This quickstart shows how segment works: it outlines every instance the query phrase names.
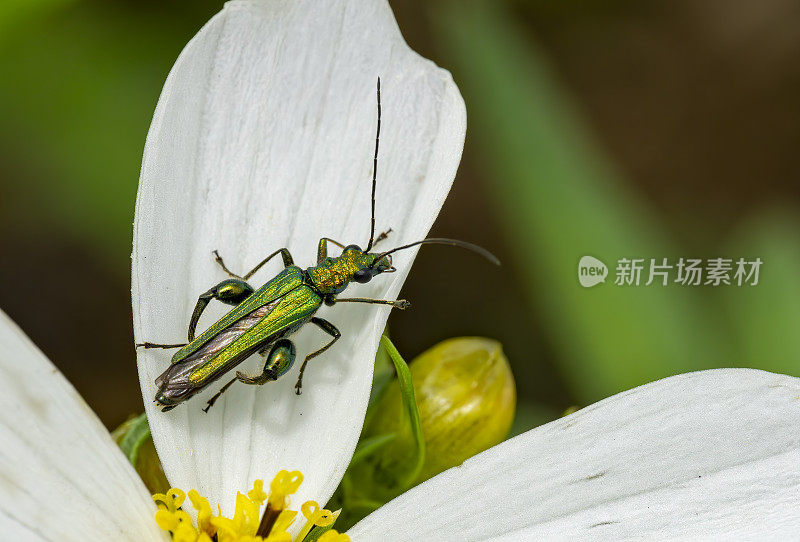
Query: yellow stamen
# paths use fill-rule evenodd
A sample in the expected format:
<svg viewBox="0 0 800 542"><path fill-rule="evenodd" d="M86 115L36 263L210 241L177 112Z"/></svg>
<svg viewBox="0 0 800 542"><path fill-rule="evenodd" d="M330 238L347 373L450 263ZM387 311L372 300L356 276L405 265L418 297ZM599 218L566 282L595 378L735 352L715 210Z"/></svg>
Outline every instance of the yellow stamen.
<svg viewBox="0 0 800 542"><path fill-rule="evenodd" d="M199 531L213 534L215 532L210 521L213 515L213 512L207 499L199 494L196 490L189 490L188 495L193 507L198 511L197 520Z"/></svg>
<svg viewBox="0 0 800 542"><path fill-rule="evenodd" d="M263 490L263 480L256 480L254 484L254 488L248 492L248 497L253 501L260 505L264 503L268 496Z"/></svg>
<svg viewBox="0 0 800 542"><path fill-rule="evenodd" d="M153 495L153 498L159 506L163 506L171 512L175 512L183 503L186 497L185 493L179 489L174 488L169 490L166 494L161 494L161 493Z"/></svg>
<svg viewBox="0 0 800 542"><path fill-rule="evenodd" d="M301 510L306 519L306 523L297 536L298 540L303 540L315 526L326 527L332 525L335 520L338 516L339 512L332 512L326 509L320 509L319 504L315 501L307 501L302 505Z"/></svg>
<svg viewBox="0 0 800 542"><path fill-rule="evenodd" d="M303 474L299 471L290 471L282 470L275 476L270 485L269 506L273 509L281 510L289 506L287 497L297 491L303 480Z"/></svg>
<svg viewBox="0 0 800 542"><path fill-rule="evenodd" d="M162 530L170 532L173 542L302 542L315 526L330 528L340 513L322 509L316 501L308 501L300 507L307 522L294 540L288 531L297 516L297 511L288 510L289 496L297 492L303 480L303 475L298 471L281 470L272 481L269 494L265 493L263 480L256 480L252 489L245 495L238 492L234 513L231 518L224 517L220 510L214 515L208 500L195 490L189 491L188 498L197 513L196 525L189 514L181 508L188 495L178 489L171 489L165 494L157 494L153 497L159 508L155 515L156 522ZM349 542L350 538L331 529L318 538L323 542ZM263 514L269 517L268 521L262 520L262 507L266 503Z"/></svg>
<svg viewBox="0 0 800 542"><path fill-rule="evenodd" d="M331 525L335 519L334 514L329 510L320 508L318 503L314 501L308 501L302 505L301 510L308 521L317 526L325 527Z"/></svg>

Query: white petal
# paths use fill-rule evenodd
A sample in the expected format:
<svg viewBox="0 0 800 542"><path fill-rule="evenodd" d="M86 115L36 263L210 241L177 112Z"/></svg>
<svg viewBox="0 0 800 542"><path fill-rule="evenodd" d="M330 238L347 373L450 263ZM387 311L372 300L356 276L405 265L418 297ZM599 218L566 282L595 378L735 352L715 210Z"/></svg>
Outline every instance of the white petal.
<svg viewBox="0 0 800 542"><path fill-rule="evenodd" d="M227 276L212 261L211 251L218 248L229 268L242 274L274 250L288 246L301 268L315 264L317 241L323 236L364 246L369 235L370 187L376 119L375 81L381 76L383 110L377 193L377 228L395 230L383 249L425 237L449 190L460 158L465 130L465 106L449 74L411 51L402 39L386 0L304 0L231 2L185 48L165 84L147 140L137 203L133 265L134 320L136 341L175 343L185 340L188 321L198 295ZM258 388L237 383L207 415L200 408L227 378L169 413L158 412L153 404L155 378L167 367L172 351L139 351L140 379L157 448L172 485L197 488L229 511L237 490L247 489L257 477L269 479L280 469L299 469L307 476L297 500L311 497L324 503L337 486L359 436L369 391L374 353L390 309L370 305L343 304L318 312L338 326L344 336L334 347L308 365L303 396L293 394L298 367L306 354L329 341L329 337L311 325L295 335L299 357L294 369L279 381ZM415 254L407 250L394 259L399 272L348 288L346 296L396 298ZM257 288L282 268L278 257L250 280ZM201 320L201 329L230 308L216 303ZM260 370L258 358L249 360L245 370Z"/></svg>
<svg viewBox="0 0 800 542"><path fill-rule="evenodd" d="M612 397L501 444L432 479L392 501L356 525L349 533L357 541L390 540L397 542L409 540L588 540L657 539L800 540L800 379L747 369L727 369L685 374L649 384Z"/></svg>
<svg viewBox="0 0 800 542"><path fill-rule="evenodd" d="M46 540L82 541L87 540L164 540L166 534L160 531L154 521L155 505L140 479L101 423L75 390L8 317L0 310L0 534L0 538L11 541Z"/></svg>

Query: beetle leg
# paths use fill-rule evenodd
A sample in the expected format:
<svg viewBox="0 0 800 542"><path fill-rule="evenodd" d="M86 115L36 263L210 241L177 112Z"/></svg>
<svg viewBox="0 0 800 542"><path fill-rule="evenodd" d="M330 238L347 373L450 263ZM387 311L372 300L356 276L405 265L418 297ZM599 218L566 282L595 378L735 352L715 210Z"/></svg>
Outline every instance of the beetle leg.
<svg viewBox="0 0 800 542"><path fill-rule="evenodd" d="M333 337L331 341L319 349L307 355L304 360L301 366L297 382L295 386L296 394L301 395L303 373L309 360L319 355L325 351L337 341L341 337L341 333L333 324L326 320L312 316L310 322L316 325L321 329Z"/></svg>
<svg viewBox="0 0 800 542"><path fill-rule="evenodd" d="M296 357L296 349L293 343L287 339L282 339L275 342L268 354L264 356L266 360L262 373L254 375L250 375L237 371L236 375L238 380L245 384L254 385L262 385L270 381L276 380L290 369Z"/></svg>
<svg viewBox="0 0 800 542"><path fill-rule="evenodd" d="M187 345L186 343L178 344L160 344L148 342L144 342L142 343L138 343L134 346L137 348L141 347L146 348L159 348L164 349L177 348L181 348Z"/></svg>
<svg viewBox="0 0 800 542"><path fill-rule="evenodd" d="M242 302L254 292L254 288L243 280L232 278L221 282L199 296L199 297L189 323L188 338L189 342L194 340L196 328L200 316L212 299L216 299L224 303L235 306Z"/></svg>
<svg viewBox="0 0 800 542"><path fill-rule="evenodd" d="M293 265L293 258L287 248L282 248L269 255L244 276L240 276L232 272L227 267L216 249L212 253L214 254L215 260L226 273L233 278L241 279L246 281L264 265L276 255L281 254L285 268Z"/></svg>
<svg viewBox="0 0 800 542"><path fill-rule="evenodd" d="M366 298L335 298L332 304L343 302L351 302L388 305L403 310L409 308L412 304L406 300L389 300Z"/></svg>
<svg viewBox="0 0 800 542"><path fill-rule="evenodd" d="M294 265L293 259L291 254L287 248L283 248L274 252L268 256L257 265L250 271L244 275L243 279L246 280L250 278L254 274L264 265L276 255L281 254L283 262L285 268Z"/></svg>
<svg viewBox="0 0 800 542"><path fill-rule="evenodd" d="M324 237L320 239L318 244L317 259L317 265L320 265L327 256L327 243L330 242L343 249L346 247L339 242L330 238Z"/></svg>
<svg viewBox="0 0 800 542"><path fill-rule="evenodd" d="M219 392L218 392L207 401L207 406L201 410L207 413L212 406L214 405L217 400L231 385L237 381L237 378L233 378L221 388Z"/></svg>
<svg viewBox="0 0 800 542"><path fill-rule="evenodd" d="M282 375L289 370L295 360L296 350L294 344L287 339L281 339L274 344L267 355L261 354L267 359L262 373L257 375L250 375L237 371L235 377L227 383L213 396L207 401L207 405L202 411L207 412L212 407L222 394L224 394L237 380L245 384L254 385L262 385L267 382L276 380Z"/></svg>

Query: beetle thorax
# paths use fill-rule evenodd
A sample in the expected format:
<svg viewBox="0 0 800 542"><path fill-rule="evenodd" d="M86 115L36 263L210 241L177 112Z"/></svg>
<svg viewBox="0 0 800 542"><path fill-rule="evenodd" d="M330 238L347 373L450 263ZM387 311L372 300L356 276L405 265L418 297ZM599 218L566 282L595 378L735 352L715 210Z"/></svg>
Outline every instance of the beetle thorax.
<svg viewBox="0 0 800 542"><path fill-rule="evenodd" d="M326 258L317 266L308 268L307 272L317 290L321 293L326 294L337 294L343 291L353 279L353 275L364 265L356 251L347 251L338 257L330 257Z"/></svg>

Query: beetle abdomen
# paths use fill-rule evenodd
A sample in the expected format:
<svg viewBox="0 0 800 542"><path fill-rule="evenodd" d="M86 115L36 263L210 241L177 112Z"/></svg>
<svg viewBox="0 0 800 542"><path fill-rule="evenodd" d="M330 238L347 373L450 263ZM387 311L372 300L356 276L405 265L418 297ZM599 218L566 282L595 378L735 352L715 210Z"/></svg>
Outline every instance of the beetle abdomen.
<svg viewBox="0 0 800 542"><path fill-rule="evenodd" d="M208 383L207 381L199 385L190 379L190 375L201 365L217 355L270 312L280 300L279 299L262 306L236 321L216 335L196 351L179 362L171 364L154 382L159 389L158 395L160 403L165 400L177 403L186 399L198 391Z"/></svg>

